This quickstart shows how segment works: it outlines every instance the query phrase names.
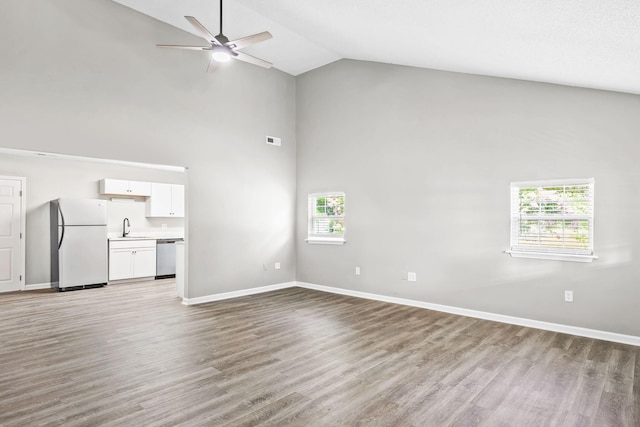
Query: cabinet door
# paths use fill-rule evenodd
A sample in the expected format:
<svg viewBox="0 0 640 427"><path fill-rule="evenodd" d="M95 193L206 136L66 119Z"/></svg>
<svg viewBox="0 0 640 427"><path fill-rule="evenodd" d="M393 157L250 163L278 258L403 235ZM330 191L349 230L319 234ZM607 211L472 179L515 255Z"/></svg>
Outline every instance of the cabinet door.
<svg viewBox="0 0 640 427"><path fill-rule="evenodd" d="M128 184L129 194L135 196L151 196L151 183L149 182L129 181Z"/></svg>
<svg viewBox="0 0 640 427"><path fill-rule="evenodd" d="M100 181L100 193L102 194L125 195L129 195L129 182L124 180L108 179L104 179Z"/></svg>
<svg viewBox="0 0 640 427"><path fill-rule="evenodd" d="M151 183L151 197L147 200L146 211L146 217L170 217L171 209L171 202L172 188L171 184L155 183Z"/></svg>
<svg viewBox="0 0 640 427"><path fill-rule="evenodd" d="M100 181L100 194L134 196L151 196L151 183L149 182L132 181L112 179L104 179Z"/></svg>
<svg viewBox="0 0 640 427"><path fill-rule="evenodd" d="M184 217L185 213L184 185L171 185L171 216L176 217Z"/></svg>
<svg viewBox="0 0 640 427"><path fill-rule="evenodd" d="M115 280L128 279L133 277L132 264L132 260L133 254L131 249L111 249L109 255L109 280Z"/></svg>
<svg viewBox="0 0 640 427"><path fill-rule="evenodd" d="M155 248L138 248L134 249L133 260L133 277L137 278L142 277L156 276L156 249Z"/></svg>

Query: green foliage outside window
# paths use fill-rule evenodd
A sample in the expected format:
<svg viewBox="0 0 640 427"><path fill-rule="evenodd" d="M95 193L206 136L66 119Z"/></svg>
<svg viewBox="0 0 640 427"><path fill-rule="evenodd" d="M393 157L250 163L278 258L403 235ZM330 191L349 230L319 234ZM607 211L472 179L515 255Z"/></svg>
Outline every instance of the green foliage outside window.
<svg viewBox="0 0 640 427"><path fill-rule="evenodd" d="M520 229L518 245L530 246L557 247L571 249L589 249L590 220L587 218L591 215L590 192L590 186L579 185L519 188L519 212L520 216L519 229Z"/></svg>
<svg viewBox="0 0 640 427"><path fill-rule="evenodd" d="M315 198L315 208L313 230L314 234L319 234L344 235L344 196L340 195L334 196L326 196Z"/></svg>

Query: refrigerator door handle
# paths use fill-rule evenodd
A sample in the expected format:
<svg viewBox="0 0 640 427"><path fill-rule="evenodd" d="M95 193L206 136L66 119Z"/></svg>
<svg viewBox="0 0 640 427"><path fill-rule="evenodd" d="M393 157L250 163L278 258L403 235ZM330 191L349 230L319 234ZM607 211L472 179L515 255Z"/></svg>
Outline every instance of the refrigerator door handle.
<svg viewBox="0 0 640 427"><path fill-rule="evenodd" d="M59 203L57 206L58 210L61 220L61 235L60 240L58 245L58 249L60 249L64 238L65 229L65 225L64 216L61 209Z"/></svg>

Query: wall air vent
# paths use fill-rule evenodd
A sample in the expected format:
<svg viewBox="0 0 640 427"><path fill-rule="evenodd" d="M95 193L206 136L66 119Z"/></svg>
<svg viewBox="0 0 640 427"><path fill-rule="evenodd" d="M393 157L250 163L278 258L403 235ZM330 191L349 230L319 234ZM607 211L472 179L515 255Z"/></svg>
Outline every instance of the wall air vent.
<svg viewBox="0 0 640 427"><path fill-rule="evenodd" d="M266 142L268 145L281 146L281 138L269 136L266 136Z"/></svg>

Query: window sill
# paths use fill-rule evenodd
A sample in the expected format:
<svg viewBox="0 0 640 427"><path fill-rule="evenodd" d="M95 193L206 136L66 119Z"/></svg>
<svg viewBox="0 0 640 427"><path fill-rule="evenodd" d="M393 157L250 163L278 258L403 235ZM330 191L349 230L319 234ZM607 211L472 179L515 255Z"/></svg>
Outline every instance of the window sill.
<svg viewBox="0 0 640 427"><path fill-rule="evenodd" d="M310 244L336 245L342 245L346 243L345 239L339 238L340 239L334 238L319 238L315 237L317 238L309 238L305 239L306 242Z"/></svg>
<svg viewBox="0 0 640 427"><path fill-rule="evenodd" d="M555 260L561 261L580 262L591 262L599 257L595 255L588 255L566 254L552 253L519 251L505 250L504 252L515 258L528 258L532 259Z"/></svg>

